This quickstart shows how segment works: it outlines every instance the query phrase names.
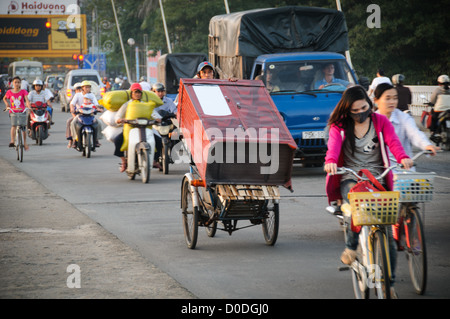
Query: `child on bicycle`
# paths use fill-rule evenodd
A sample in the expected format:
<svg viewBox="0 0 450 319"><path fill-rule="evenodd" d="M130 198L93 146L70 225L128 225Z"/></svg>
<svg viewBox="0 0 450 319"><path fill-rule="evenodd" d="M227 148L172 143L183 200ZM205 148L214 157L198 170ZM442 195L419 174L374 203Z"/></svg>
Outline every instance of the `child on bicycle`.
<svg viewBox="0 0 450 319"><path fill-rule="evenodd" d="M14 117L14 113L23 113L26 108L30 108L30 103L28 99L28 91L21 89L21 78L17 76L12 79L12 89L8 90L3 99L7 109L9 109L10 118ZM9 143L9 147L15 147L14 142L16 129L17 125L11 125L11 142ZM29 147L26 141L26 131L23 131L23 135L24 149L28 151ZM11 119L12 124L14 119Z"/></svg>
<svg viewBox="0 0 450 319"><path fill-rule="evenodd" d="M357 182L352 174L334 175L337 171L337 167L348 167L357 172L361 169L366 168L375 176L379 175L384 171L384 167L389 167L389 159L387 155L387 146L398 162L403 164L407 170L413 165L412 161L406 153L396 134L393 126L385 116L372 112L373 105L364 88L360 86L354 86L346 90L331 115L328 123L329 131L328 149L325 159L324 170L328 173L326 181L326 190L329 202L334 201L342 202L342 200L348 202L347 197L350 190ZM358 244L359 234L348 229L346 241L346 247L341 256L341 262L349 265L356 259L356 249ZM385 178L384 184L387 190L393 190L393 176L390 172ZM396 248L391 232L389 236L390 252ZM394 279L395 260L392 260L392 279Z"/></svg>

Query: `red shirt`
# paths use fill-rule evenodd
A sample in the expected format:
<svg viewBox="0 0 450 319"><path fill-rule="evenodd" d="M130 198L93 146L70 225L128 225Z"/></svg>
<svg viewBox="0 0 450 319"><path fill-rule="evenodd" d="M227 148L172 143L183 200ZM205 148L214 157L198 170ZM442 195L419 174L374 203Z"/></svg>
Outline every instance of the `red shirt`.
<svg viewBox="0 0 450 319"><path fill-rule="evenodd" d="M29 93L25 90L21 90L17 93L12 92L12 90L8 90L6 94L6 98L9 99L10 107L10 113L19 113L24 111L26 107L25 102L25 98L28 94Z"/></svg>

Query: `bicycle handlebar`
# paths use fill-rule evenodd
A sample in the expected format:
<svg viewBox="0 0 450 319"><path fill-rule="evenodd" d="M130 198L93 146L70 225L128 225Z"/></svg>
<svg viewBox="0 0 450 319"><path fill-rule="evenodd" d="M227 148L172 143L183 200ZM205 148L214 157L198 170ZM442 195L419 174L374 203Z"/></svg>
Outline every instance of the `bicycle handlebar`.
<svg viewBox="0 0 450 319"><path fill-rule="evenodd" d="M345 167L338 167L337 170L336 175L340 175L344 174L348 172L352 174L356 177L361 180L370 180L366 177L360 176L359 174L352 169ZM396 164L387 168L379 175L375 177L378 180L380 180L386 176L389 172L390 171L395 168L403 168L403 164ZM416 154L412 159L414 161L419 157L424 154L431 154L434 152L427 150L423 150Z"/></svg>

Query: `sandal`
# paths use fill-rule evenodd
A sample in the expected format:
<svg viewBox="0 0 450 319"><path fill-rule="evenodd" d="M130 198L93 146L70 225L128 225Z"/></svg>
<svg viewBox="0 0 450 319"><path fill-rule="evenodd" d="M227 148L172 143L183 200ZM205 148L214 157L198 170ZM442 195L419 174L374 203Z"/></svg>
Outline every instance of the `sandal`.
<svg viewBox="0 0 450 319"><path fill-rule="evenodd" d="M125 171L127 168L127 164L128 163L124 162L120 164L119 170L121 173Z"/></svg>

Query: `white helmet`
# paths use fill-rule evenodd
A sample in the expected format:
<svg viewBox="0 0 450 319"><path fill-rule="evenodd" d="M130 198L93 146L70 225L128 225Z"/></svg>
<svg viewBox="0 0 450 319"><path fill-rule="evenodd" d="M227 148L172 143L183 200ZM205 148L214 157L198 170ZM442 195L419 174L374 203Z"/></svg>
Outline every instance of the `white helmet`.
<svg viewBox="0 0 450 319"><path fill-rule="evenodd" d="M74 89L81 88L82 87L81 82L78 82L74 84Z"/></svg>
<svg viewBox="0 0 450 319"><path fill-rule="evenodd" d="M392 78L392 83L395 85L400 83L401 85L404 82L405 78L405 76L401 74L395 74Z"/></svg>
<svg viewBox="0 0 450 319"><path fill-rule="evenodd" d="M450 81L449 76L447 75L440 75L437 80L437 82L442 84L443 83L449 83Z"/></svg>
<svg viewBox="0 0 450 319"><path fill-rule="evenodd" d="M121 82L121 79L118 77L115 78L115 83L118 84Z"/></svg>
<svg viewBox="0 0 450 319"><path fill-rule="evenodd" d="M42 80L38 79L35 79L32 84L34 85L38 85L43 86L43 84Z"/></svg>

